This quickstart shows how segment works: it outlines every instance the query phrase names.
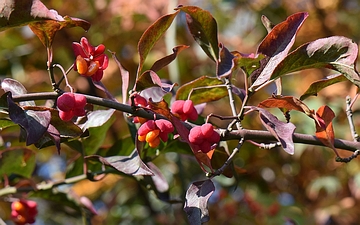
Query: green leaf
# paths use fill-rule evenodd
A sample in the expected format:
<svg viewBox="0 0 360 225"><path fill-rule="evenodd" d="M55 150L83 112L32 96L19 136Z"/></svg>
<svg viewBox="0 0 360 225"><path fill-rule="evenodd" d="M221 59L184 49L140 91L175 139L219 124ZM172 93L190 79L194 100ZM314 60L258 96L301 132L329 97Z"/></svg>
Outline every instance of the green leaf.
<svg viewBox="0 0 360 225"><path fill-rule="evenodd" d="M203 76L199 78L181 86L178 90L176 94L176 100L184 100L188 99L190 92L192 92L190 98L196 106L198 104L213 101L218 100L228 95L227 90L222 81L217 78L210 77L206 76Z"/></svg>
<svg viewBox="0 0 360 225"><path fill-rule="evenodd" d="M90 155L95 154L102 144L106 137L108 129L113 123L116 119L116 118L112 116L115 111L116 110L110 109L108 110L99 110L91 112L88 116L88 120L84 125L82 128L83 130L88 129L89 133L89 136L83 139L82 144L85 155Z"/></svg>
<svg viewBox="0 0 360 225"><path fill-rule="evenodd" d="M59 206L66 206L76 210L76 212L80 214L81 213L80 206L80 202L79 197L75 195L72 191L67 191L69 192L65 193L61 191L57 188L53 188L51 189L43 190L39 190L35 192L32 192L29 197L36 197L48 200L52 202L57 204Z"/></svg>
<svg viewBox="0 0 360 225"><path fill-rule="evenodd" d="M348 79L341 74L338 74L334 75L328 76L311 84L304 94L300 97L300 100L303 100L311 96L316 96L318 92L327 87L333 84L340 82L347 81Z"/></svg>
<svg viewBox="0 0 360 225"><path fill-rule="evenodd" d="M120 139L117 141L107 150L106 155L106 156L123 155L130 155L133 151L135 147L133 139L130 137L126 137L128 138Z"/></svg>
<svg viewBox="0 0 360 225"><path fill-rule="evenodd" d="M35 152L29 149L25 148L13 148L11 149L7 149L3 151L0 152L0 176L7 175L15 174L28 178L30 178L35 168L36 160L35 156Z"/></svg>
<svg viewBox="0 0 360 225"><path fill-rule="evenodd" d="M219 54L218 37L217 26L217 22L209 12L198 7L194 6L180 6L176 8L186 13L186 19L189 30L195 40L209 57L214 61L218 61Z"/></svg>
<svg viewBox="0 0 360 225"><path fill-rule="evenodd" d="M17 124L10 120L5 118L0 118L0 130L2 130L8 127L15 126L17 126Z"/></svg>
<svg viewBox="0 0 360 225"><path fill-rule="evenodd" d="M161 17L150 26L143 34L140 39L138 43L138 51L140 59L137 73L137 77L141 73L145 59L147 58L148 54L155 44L170 26L172 23L174 19L179 12L180 11L176 11L175 13L165 15Z"/></svg>
<svg viewBox="0 0 360 225"><path fill-rule="evenodd" d="M253 54L246 55L238 52L234 52L235 56L234 63L235 61L235 67L240 68L246 73L247 77L249 77L255 70L259 69L261 64L260 63L265 57L266 56L262 54L258 54L255 59L255 55Z"/></svg>
<svg viewBox="0 0 360 225"><path fill-rule="evenodd" d="M292 52L277 66L272 75L271 78L273 80L283 75L293 72L311 68L329 68L341 72L345 77L358 86L360 86L360 81L358 73L355 71L354 64L358 54L358 45L346 37L334 36L331 37L319 39L301 46Z"/></svg>

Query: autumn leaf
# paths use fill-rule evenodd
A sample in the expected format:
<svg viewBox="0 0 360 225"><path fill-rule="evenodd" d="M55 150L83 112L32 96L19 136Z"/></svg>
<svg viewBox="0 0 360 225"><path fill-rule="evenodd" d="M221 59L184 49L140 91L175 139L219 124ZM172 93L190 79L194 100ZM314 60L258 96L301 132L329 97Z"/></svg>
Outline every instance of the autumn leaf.
<svg viewBox="0 0 360 225"><path fill-rule="evenodd" d="M334 151L338 157L340 157L334 146L334 132L332 122L335 116L335 114L330 107L329 107L325 105L323 106L322 106L317 110L316 115L321 118L324 122L325 126L320 126L316 123L315 122L316 128L316 137L326 146L334 150Z"/></svg>
<svg viewBox="0 0 360 225"><path fill-rule="evenodd" d="M314 110L309 109L309 108L305 103L298 99L292 96L273 96L268 99L265 100L260 103L259 103L258 107L263 108L278 108L282 110L283 112L287 112L291 110L295 110L304 113L311 118L314 119L319 126L323 126L323 122L321 118L318 118L318 117L314 111Z"/></svg>
<svg viewBox="0 0 360 225"><path fill-rule="evenodd" d="M261 43L258 48L257 54L264 54L267 58L264 59L266 64L250 88L250 89L254 89L259 86L263 84L269 80L276 67L287 55L294 43L296 35L298 31L308 16L308 13L300 12L290 16L284 21L276 25L268 34Z"/></svg>

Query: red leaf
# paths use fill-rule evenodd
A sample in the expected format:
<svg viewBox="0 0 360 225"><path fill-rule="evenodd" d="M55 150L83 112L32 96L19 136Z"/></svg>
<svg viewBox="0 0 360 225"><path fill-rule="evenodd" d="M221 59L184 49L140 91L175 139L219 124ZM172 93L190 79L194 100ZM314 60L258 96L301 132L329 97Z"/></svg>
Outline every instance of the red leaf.
<svg viewBox="0 0 360 225"><path fill-rule="evenodd" d="M288 17L287 20L273 27L273 28L264 39L258 48L257 54L265 54L268 58L267 63L255 81L250 88L251 89L255 88L261 85L269 80L272 74L276 67L287 55L294 43L297 32L300 28L303 23L308 16L308 13L302 13L304 12L294 14Z"/></svg>
<svg viewBox="0 0 360 225"><path fill-rule="evenodd" d="M258 107L263 108L280 108L284 112L292 110L296 110L304 113L311 118L314 119L319 126L323 126L323 122L320 117L320 120L318 117L315 113L314 110L309 109L307 105L305 103L298 99L292 96L278 96L274 97L274 96L270 98L259 103Z"/></svg>
<svg viewBox="0 0 360 225"><path fill-rule="evenodd" d="M169 64L176 58L179 53L185 49L186 49L190 46L184 45L179 45L181 46L177 46L172 49L173 51L173 53L158 60L154 63L150 70L156 72Z"/></svg>
<svg viewBox="0 0 360 225"><path fill-rule="evenodd" d="M332 124L332 121L335 116L335 114L331 109L331 108L325 105L323 106L322 106L317 110L316 115L322 119L325 125L326 126L320 126L316 123L315 122L316 128L316 137L326 146L333 149L338 156L339 156L336 151L334 145L334 132Z"/></svg>

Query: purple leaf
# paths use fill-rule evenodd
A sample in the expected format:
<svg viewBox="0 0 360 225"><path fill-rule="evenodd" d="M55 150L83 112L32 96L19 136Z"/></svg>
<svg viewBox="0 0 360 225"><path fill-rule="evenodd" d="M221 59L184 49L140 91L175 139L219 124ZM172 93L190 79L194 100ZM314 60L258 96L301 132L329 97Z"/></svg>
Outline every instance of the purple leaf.
<svg viewBox="0 0 360 225"><path fill-rule="evenodd" d="M58 151L58 154L60 154L60 134L58 130L51 124L49 124L47 131L54 143Z"/></svg>
<svg viewBox="0 0 360 225"><path fill-rule="evenodd" d="M148 54L155 44L170 26L176 16L179 12L180 11L176 11L176 12L172 14L168 14L161 17L150 26L143 34L140 39L138 43L138 51L140 59L137 74L138 77L143 67L144 62L147 57Z"/></svg>
<svg viewBox="0 0 360 225"><path fill-rule="evenodd" d="M99 127L103 125L108 121L110 120L115 111L115 109L110 109L106 110L99 110L93 111L89 114L87 115L88 119L81 127L82 130L85 130L94 127Z"/></svg>
<svg viewBox="0 0 360 225"><path fill-rule="evenodd" d="M122 90L123 104L126 104L127 102L128 91L129 83L129 76L130 76L128 71L123 68L120 62L117 58L114 52L111 52L112 56L116 63L119 69L122 80Z"/></svg>
<svg viewBox="0 0 360 225"><path fill-rule="evenodd" d="M295 41L295 37L299 29L305 20L308 16L308 13L297 13L288 17L287 20L273 27L273 28L264 39L258 48L257 54L263 54L269 58L266 65L262 70L260 74L250 88L253 89L261 85L269 80L273 72L278 64L286 57L288 53Z"/></svg>
<svg viewBox="0 0 360 225"><path fill-rule="evenodd" d="M36 143L44 134L47 130L51 119L51 115L50 111L40 111L28 110L24 110L19 106L13 102L10 92L7 99L8 100L9 114L10 119L15 123L19 124L23 128L24 128L27 134L26 141L26 145L30 145Z"/></svg>
<svg viewBox="0 0 360 225"><path fill-rule="evenodd" d="M136 91L141 91L147 88L153 87L156 86L160 87L163 91L168 92L170 92L176 84L170 84L162 82L162 81L160 78L154 71L148 70L149 71L145 71L136 81L135 88Z"/></svg>
<svg viewBox="0 0 360 225"><path fill-rule="evenodd" d="M198 7L194 6L180 6L176 8L186 13L186 19L188 27L194 39L200 46L209 57L216 62L218 60L219 54L217 27L217 23L216 21L209 12Z"/></svg>
<svg viewBox="0 0 360 225"><path fill-rule="evenodd" d="M184 210L187 214L190 225L198 225L209 221L209 213L207 208L207 204L209 199L213 193L215 189L214 183L210 180L200 181L192 183L186 193L186 200Z"/></svg>
<svg viewBox="0 0 360 225"><path fill-rule="evenodd" d="M216 74L218 78L226 77L230 76L235 64L234 63L234 56L222 43L219 44L220 50L219 60L217 60L216 65Z"/></svg>
<svg viewBox="0 0 360 225"><path fill-rule="evenodd" d="M11 92L12 96L28 94L26 89L19 81L9 78L5 78L1 83L1 88L6 92ZM35 102L33 101L26 101L22 102L19 102L20 106L35 106Z"/></svg>
<svg viewBox="0 0 360 225"><path fill-rule="evenodd" d="M138 154L138 151L135 149L130 156L114 156L108 157L102 158L104 157L99 156L99 160L105 165L106 165L110 166L119 171L126 174L135 176L144 175L154 175L154 174L151 169L149 169L146 165L141 159Z"/></svg>
<svg viewBox="0 0 360 225"><path fill-rule="evenodd" d="M233 85L232 86L232 93L236 94L242 101L244 100L246 95L246 91L243 89L237 87Z"/></svg>
<svg viewBox="0 0 360 225"><path fill-rule="evenodd" d="M151 171L152 171L154 175L152 176L151 177L156 188L158 192L163 193L168 191L169 189L169 185L166 179L160 170L156 165L151 162L150 161L147 165Z"/></svg>
<svg viewBox="0 0 360 225"><path fill-rule="evenodd" d="M106 94L107 98L108 98L116 102L117 102L117 100L104 85L101 81L96 81L92 80L92 82L97 89L98 87L98 89L103 91Z"/></svg>
<svg viewBox="0 0 360 225"><path fill-rule="evenodd" d="M331 37L319 39L301 46L292 52L277 66L270 79L275 79L285 74L301 70L312 68L329 68L341 72L345 77L356 85L360 86L360 79L358 74L355 70L354 66L358 53L358 45L346 37L335 36Z"/></svg>
<svg viewBox="0 0 360 225"><path fill-rule="evenodd" d="M261 108L255 107L252 108L255 109L259 111L259 115L262 123L265 127L281 144L283 148L288 154L293 155L294 153L294 146L293 137L292 139L295 129L295 125L291 123L287 123L280 121L277 117L273 115L269 112Z"/></svg>

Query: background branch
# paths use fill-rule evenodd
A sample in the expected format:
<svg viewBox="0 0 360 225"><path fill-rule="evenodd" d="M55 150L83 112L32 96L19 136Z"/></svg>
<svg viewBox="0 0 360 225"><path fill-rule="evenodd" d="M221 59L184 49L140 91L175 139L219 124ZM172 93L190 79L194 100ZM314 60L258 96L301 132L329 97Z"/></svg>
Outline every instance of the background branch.
<svg viewBox="0 0 360 225"><path fill-rule="evenodd" d="M161 118L166 119L164 116L139 108L117 102L99 97L92 96L88 95L84 95L89 103L95 104L97 105L115 109L132 115L141 117L149 119L153 119L155 114L157 120ZM226 132L226 129L218 129L222 135L222 140L240 140L242 137L245 140L278 141L270 132L262 130L250 130L246 129L236 130L230 132ZM23 101L36 100L40 100L55 99L60 95L56 92L43 92L41 93L34 93L30 94L20 95L13 96L13 100L17 102ZM293 138L294 143L308 144L311 145L323 146L325 145L321 142L313 135L294 133ZM335 148L352 151L353 152L358 149L360 149L360 142L351 141L340 139L335 139L334 144Z"/></svg>

